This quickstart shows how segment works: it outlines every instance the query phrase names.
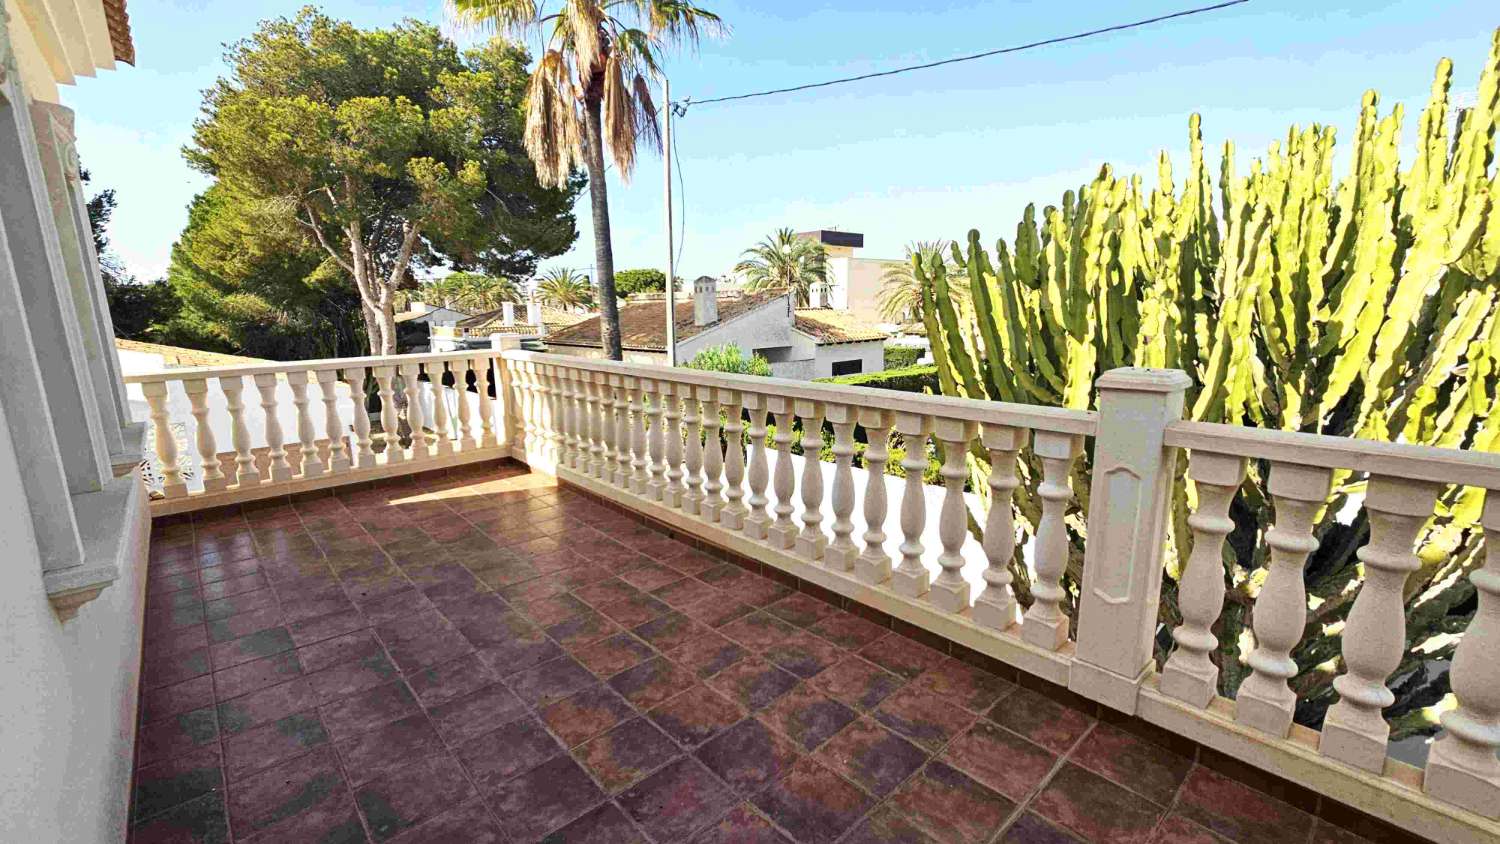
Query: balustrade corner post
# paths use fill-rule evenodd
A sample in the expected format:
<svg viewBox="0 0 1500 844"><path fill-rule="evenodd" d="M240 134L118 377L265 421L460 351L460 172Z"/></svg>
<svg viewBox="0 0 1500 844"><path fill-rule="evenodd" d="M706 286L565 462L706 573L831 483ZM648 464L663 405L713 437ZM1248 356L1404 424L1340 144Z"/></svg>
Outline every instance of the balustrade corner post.
<svg viewBox="0 0 1500 844"><path fill-rule="evenodd" d="M716 398L716 388L698 385L695 389L697 400L701 408L700 416L703 434L703 495L700 505L700 515L706 522L717 523L724 506L723 487L724 454L720 434L721 425L719 404Z"/></svg>
<svg viewBox="0 0 1500 844"><path fill-rule="evenodd" d="M1484 566L1469 575L1477 593L1478 606L1450 665L1450 680L1458 706L1440 716L1445 733L1434 742L1425 769L1423 788L1428 794L1490 818L1500 817L1500 690L1500 551L1487 558ZM1482 519L1487 549L1500 549L1500 494L1487 489Z"/></svg>
<svg viewBox="0 0 1500 844"><path fill-rule="evenodd" d="M775 518L766 533L773 547L783 550L789 550L793 548L799 530L792 517L795 511L793 496L795 492L795 476L792 459L791 446L793 441L794 405L791 399L775 395L765 397L768 411L775 417L775 429L774 440L777 454L773 468L772 487L777 501L772 510Z"/></svg>
<svg viewBox="0 0 1500 844"><path fill-rule="evenodd" d="M851 571L860 551L851 538L854 530L852 518L855 497L852 462L855 451L853 435L859 412L859 407L843 404L831 404L826 406L826 417L834 430L833 454L835 459L835 466L831 497L834 519L832 524L833 540L823 549L822 558L826 567L841 572Z"/></svg>
<svg viewBox="0 0 1500 844"><path fill-rule="evenodd" d="M795 541L795 553L802 558L815 561L821 559L827 547L828 539L821 526L823 520L822 507L824 491L820 458L825 407L821 402L798 400L794 402L795 413L803 419L802 449L803 467L799 486L803 505L801 518L803 526Z"/></svg>
<svg viewBox="0 0 1500 844"><path fill-rule="evenodd" d="M1405 646L1406 627L1404 589L1409 574L1422 566L1413 549L1424 522L1432 515L1440 484L1372 474L1368 482L1365 505L1370 526L1370 541L1355 552L1365 569L1365 578L1347 618L1340 642L1347 671L1332 682L1340 698L1328 711L1320 734L1319 749L1323 755L1378 774L1386 761L1390 727L1382 712L1395 701L1386 681L1399 666Z"/></svg>
<svg viewBox="0 0 1500 844"><path fill-rule="evenodd" d="M921 559L926 550L921 540L926 524L926 506L923 476L928 466L927 445L932 429L932 418L923 414L896 412L894 429L903 436L905 457L900 462L905 475L899 522L904 538L898 549L902 557L891 574L892 586L896 593L911 598L921 597L929 591L931 576Z"/></svg>
<svg viewBox="0 0 1500 844"><path fill-rule="evenodd" d="M1163 670L1159 685L1163 693L1200 708L1207 707L1217 695L1219 668L1211 660L1220 642L1211 630L1222 612L1226 588L1223 555L1224 541L1235 525L1229 516L1229 508L1245 476L1246 460L1241 456L1194 449L1186 473L1196 486L1198 506L1187 520L1193 539L1193 546L1179 582L1178 603L1184 621L1172 632L1176 645Z"/></svg>
<svg viewBox="0 0 1500 844"><path fill-rule="evenodd" d="M889 435L894 422L894 415L891 411L869 407L860 407L858 413L859 424L866 430L867 446L864 456L864 467L866 471L866 487L863 498L863 512L866 528L861 538L864 548L854 562L855 575L861 582L871 585L881 585L891 578L891 559L884 547L887 537L884 529L888 508L885 479L885 470L889 455Z"/></svg>
<svg viewBox="0 0 1500 844"><path fill-rule="evenodd" d="M988 453L991 469L987 484L990 491L990 503L986 518L982 545L988 564L982 576L986 584L973 605L972 617L977 624L995 630L1005 630L1017 623L1017 605L1012 588L1013 578L1010 568L1016 549L1013 496L1020 483L1017 472L1018 455L1028 439L1027 429L985 423L981 432L982 444Z"/></svg>
<svg viewBox="0 0 1500 844"><path fill-rule="evenodd" d="M1153 645L1156 630L1171 491L1177 466L1177 449L1165 445L1165 428L1181 418L1189 377L1181 371L1129 367L1112 370L1099 379L1099 420L1094 443L1083 579L1080 590L1077 649L1069 683L1070 690L1131 715L1136 711L1140 687L1153 669Z"/></svg>
<svg viewBox="0 0 1500 844"><path fill-rule="evenodd" d="M1274 522L1264 538L1271 551L1268 572L1255 603L1253 623L1256 646L1247 660L1253 672L1241 685L1236 694L1236 721L1280 738L1288 737L1293 723L1297 696L1288 685L1299 669L1291 654L1302 636L1308 613L1304 575L1307 559L1320 545L1313 532L1318 513L1326 504L1332 480L1332 469L1287 463L1272 462L1267 485L1272 499Z"/></svg>

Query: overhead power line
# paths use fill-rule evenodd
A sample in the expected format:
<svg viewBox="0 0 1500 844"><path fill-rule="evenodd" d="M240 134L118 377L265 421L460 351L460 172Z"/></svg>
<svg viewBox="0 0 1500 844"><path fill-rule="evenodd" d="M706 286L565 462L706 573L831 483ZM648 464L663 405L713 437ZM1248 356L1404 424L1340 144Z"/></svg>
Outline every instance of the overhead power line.
<svg viewBox="0 0 1500 844"><path fill-rule="evenodd" d="M714 104L802 91L897 75L905 73L1034 49L1143 27L1171 20L1213 12L1249 2L1249 0L1225 0L1227 1L1149 18L1068 35L905 67L783 88L698 100L687 98L673 103L675 114L684 114L689 106Z"/></svg>

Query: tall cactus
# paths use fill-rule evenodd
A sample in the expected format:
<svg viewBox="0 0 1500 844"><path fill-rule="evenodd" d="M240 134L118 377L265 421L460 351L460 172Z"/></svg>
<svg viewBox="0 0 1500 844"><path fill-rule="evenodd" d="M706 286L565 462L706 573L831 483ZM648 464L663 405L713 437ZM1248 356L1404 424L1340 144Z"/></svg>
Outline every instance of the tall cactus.
<svg viewBox="0 0 1500 844"><path fill-rule="evenodd" d="M1453 63L1441 60L1417 127L1414 160L1403 170L1399 155L1404 110L1399 105L1382 116L1375 92L1364 95L1355 129L1350 170L1341 180L1334 175L1335 131L1329 126L1294 127L1242 172L1230 143L1223 147L1215 190L1196 114L1189 121L1190 162L1180 189L1166 154L1160 156L1154 190L1103 167L1093 181L1042 210L1027 206L1012 238L986 250L977 231L953 245L953 263L968 275L972 304L961 310L947 294L947 269L941 261L917 262L926 324L945 393L1086 409L1096 398L1092 385L1105 370L1125 365L1179 368L1193 378L1186 404L1193 419L1340 435L1500 451L1500 195L1494 148L1500 116L1500 33L1497 29L1473 106L1454 114L1449 101ZM1422 536L1420 570L1408 585L1409 653L1396 677L1398 734L1434 728L1425 710L1446 694L1446 678L1428 676L1429 662L1446 657L1474 609L1473 589L1462 576L1482 559L1479 490L1448 489ZM1318 527L1321 546L1306 569L1311 619L1298 653L1302 722L1317 725L1330 701L1338 641L1323 631L1346 615L1361 573L1353 551L1369 537L1362 512L1347 524L1337 517L1349 495L1362 492L1363 477L1340 473ZM1230 598L1219 632L1222 692L1232 695L1246 671L1239 652L1266 569L1262 537L1272 520L1266 465L1253 465L1231 512L1237 526L1225 547L1225 576ZM1175 580L1192 538L1184 523L1194 492L1184 479L1178 483L1163 618L1175 621ZM1069 520L1074 534L1073 589L1081 571L1082 517ZM1036 502L1020 493L1015 503L1028 530L1037 520ZM1075 489L1087 490L1088 461L1079 460ZM976 451L976 472L988 471Z"/></svg>

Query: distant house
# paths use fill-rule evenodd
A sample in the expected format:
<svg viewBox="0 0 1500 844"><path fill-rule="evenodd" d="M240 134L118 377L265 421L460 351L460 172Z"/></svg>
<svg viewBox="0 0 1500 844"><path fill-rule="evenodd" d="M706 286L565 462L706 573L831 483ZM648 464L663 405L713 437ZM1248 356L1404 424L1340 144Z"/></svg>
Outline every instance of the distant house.
<svg viewBox="0 0 1500 844"><path fill-rule="evenodd" d="M685 363L705 348L734 344L746 355L759 354L770 362L774 376L804 380L883 369L883 346L887 335L852 315L828 308L794 309L790 294L783 290L719 293L716 279L705 276L696 281L691 299L675 303L674 319L678 363ZM665 365L667 357L665 294L652 294L627 301L619 310L623 353L627 361ZM560 354L590 357L602 357L599 318L594 317L546 336L547 351Z"/></svg>
<svg viewBox="0 0 1500 844"><path fill-rule="evenodd" d="M879 304L879 294L883 284L883 276L888 268L901 264L902 260L856 257L853 252L864 247L864 234L832 230L815 230L797 233L799 237L823 244L826 256L826 272L827 276L826 301L822 301L821 291L814 291L811 305L824 305L835 310L845 311L859 319L875 323L883 322Z"/></svg>
<svg viewBox="0 0 1500 844"><path fill-rule="evenodd" d="M468 348L488 347L490 335L496 333L519 335L523 341L537 341L550 334L588 319L590 315L531 303L525 304L523 318L518 319L516 303L506 302L498 309L463 318L451 323L431 325L429 331L429 348L435 352L456 351Z"/></svg>
<svg viewBox="0 0 1500 844"><path fill-rule="evenodd" d="M471 314L442 306L433 305L417 300L412 300L405 311L395 314L394 319L398 325L416 324L428 326L442 324L452 324L469 317Z"/></svg>

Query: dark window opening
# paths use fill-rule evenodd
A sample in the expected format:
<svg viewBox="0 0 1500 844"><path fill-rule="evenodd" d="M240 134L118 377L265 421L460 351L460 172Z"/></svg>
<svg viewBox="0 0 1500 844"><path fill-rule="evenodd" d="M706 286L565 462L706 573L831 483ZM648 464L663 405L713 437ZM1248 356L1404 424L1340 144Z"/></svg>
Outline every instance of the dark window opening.
<svg viewBox="0 0 1500 844"><path fill-rule="evenodd" d="M859 358L850 360L836 361L832 363L832 376L840 376L858 374L862 373L862 362Z"/></svg>

